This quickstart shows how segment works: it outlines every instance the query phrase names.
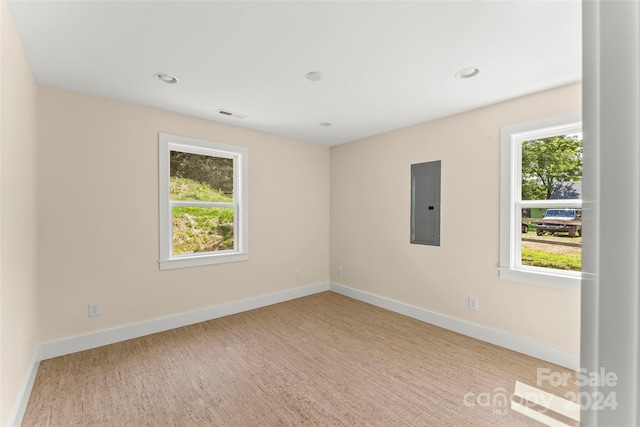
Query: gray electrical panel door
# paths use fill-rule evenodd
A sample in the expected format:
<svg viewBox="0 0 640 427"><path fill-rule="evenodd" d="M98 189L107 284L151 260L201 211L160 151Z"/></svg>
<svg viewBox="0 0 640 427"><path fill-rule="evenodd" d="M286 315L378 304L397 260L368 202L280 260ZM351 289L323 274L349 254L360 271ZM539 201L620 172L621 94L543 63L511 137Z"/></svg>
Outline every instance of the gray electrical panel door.
<svg viewBox="0 0 640 427"><path fill-rule="evenodd" d="M411 236L410 243L427 245L440 246L440 207L441 185L441 161L431 161L433 162L420 163L411 165Z"/></svg>

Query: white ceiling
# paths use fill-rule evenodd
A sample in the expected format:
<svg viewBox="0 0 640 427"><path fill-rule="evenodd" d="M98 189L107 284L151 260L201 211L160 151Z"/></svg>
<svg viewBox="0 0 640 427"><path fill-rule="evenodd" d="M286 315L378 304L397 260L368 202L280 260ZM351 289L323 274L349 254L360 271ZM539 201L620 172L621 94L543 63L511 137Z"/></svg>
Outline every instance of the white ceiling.
<svg viewBox="0 0 640 427"><path fill-rule="evenodd" d="M334 145L581 80L581 1L319 1L90 1L8 1L9 8L38 82L326 145ZM458 70L469 66L480 68L480 75L463 81L453 77ZM179 78L179 84L169 85L153 79L155 72L166 72ZM316 83L303 77L310 71L322 71L326 78ZM248 116L244 119L221 116L215 112L221 108ZM332 127L321 127L320 122L331 122Z"/></svg>

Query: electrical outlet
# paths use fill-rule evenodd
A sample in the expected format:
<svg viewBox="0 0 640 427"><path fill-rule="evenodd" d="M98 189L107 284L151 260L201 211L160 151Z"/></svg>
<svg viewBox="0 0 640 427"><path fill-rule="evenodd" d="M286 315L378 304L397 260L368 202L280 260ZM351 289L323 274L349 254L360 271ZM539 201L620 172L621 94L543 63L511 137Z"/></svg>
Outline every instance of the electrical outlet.
<svg viewBox="0 0 640 427"><path fill-rule="evenodd" d="M300 279L302 276L302 271L300 269L296 269L295 274L296 279Z"/></svg>
<svg viewBox="0 0 640 427"><path fill-rule="evenodd" d="M474 297L469 297L468 300L468 308L471 310L478 310L478 298Z"/></svg>
<svg viewBox="0 0 640 427"><path fill-rule="evenodd" d="M343 274L343 269L340 265L337 269L337 274L338 276L342 276Z"/></svg>
<svg viewBox="0 0 640 427"><path fill-rule="evenodd" d="M101 312L101 310L100 303L89 303L88 308L88 316L91 317L100 316Z"/></svg>

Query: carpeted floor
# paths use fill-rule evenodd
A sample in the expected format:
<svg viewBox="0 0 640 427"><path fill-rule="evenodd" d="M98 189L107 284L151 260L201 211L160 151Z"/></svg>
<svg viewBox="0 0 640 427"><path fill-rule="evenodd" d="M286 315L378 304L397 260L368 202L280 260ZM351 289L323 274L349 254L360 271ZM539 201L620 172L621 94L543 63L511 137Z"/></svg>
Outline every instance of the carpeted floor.
<svg viewBox="0 0 640 427"><path fill-rule="evenodd" d="M95 425L158 426L353 426L357 425L454 426L514 426L539 424L508 409L515 379L537 387L537 368L549 368L549 372L576 372L464 336L330 292L325 292L307 297L198 324L41 362L23 422L25 426ZM571 379L567 388L554 388L546 381L538 387L560 396L578 389Z"/></svg>

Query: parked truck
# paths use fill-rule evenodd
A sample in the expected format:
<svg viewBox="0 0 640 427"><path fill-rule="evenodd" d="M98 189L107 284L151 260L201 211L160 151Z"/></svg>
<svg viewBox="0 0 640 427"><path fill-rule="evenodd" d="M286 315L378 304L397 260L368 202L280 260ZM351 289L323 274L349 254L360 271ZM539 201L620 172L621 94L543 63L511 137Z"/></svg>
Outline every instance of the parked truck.
<svg viewBox="0 0 640 427"><path fill-rule="evenodd" d="M568 233L569 237L582 236L581 210L577 209L547 209L542 219L536 220L536 234L540 236L546 233L551 234L563 232Z"/></svg>

